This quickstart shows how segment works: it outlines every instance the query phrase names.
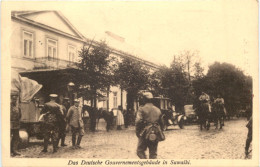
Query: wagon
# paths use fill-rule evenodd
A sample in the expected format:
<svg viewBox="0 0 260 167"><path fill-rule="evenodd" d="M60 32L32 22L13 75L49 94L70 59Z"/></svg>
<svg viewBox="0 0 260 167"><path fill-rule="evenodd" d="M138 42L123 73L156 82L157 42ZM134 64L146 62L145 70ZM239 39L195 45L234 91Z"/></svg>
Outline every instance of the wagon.
<svg viewBox="0 0 260 167"><path fill-rule="evenodd" d="M41 124L43 124L39 121L40 113L40 107L38 99L34 97L39 91L42 87L42 85L38 84L36 81L29 79L25 77L21 77L18 72L12 70L11 78L11 89L19 92L18 104L20 107L21 111L20 128L19 132L21 144L22 147L27 147L29 142L29 138L33 136L39 138L37 139L42 139L43 137L41 131Z"/></svg>

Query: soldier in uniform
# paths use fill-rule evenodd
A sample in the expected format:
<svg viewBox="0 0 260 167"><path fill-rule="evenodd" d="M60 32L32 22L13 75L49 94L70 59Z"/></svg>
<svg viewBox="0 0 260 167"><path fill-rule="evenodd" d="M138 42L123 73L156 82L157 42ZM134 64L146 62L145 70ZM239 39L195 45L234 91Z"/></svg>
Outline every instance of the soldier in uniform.
<svg viewBox="0 0 260 167"><path fill-rule="evenodd" d="M246 126L248 129L248 133L246 141L245 150L245 154L246 158L247 158L249 154L249 150L250 144L252 141L252 118L251 116Z"/></svg>
<svg viewBox="0 0 260 167"><path fill-rule="evenodd" d="M80 146L81 140L84 134L84 125L83 123L81 110L79 108L79 100L75 99L74 101L74 105L69 108L67 115L67 117L66 117L68 122L71 127L72 133L72 146L76 148L80 148ZM77 144L76 141L76 136L77 132L79 135L78 134Z"/></svg>
<svg viewBox="0 0 260 167"><path fill-rule="evenodd" d="M17 104L18 94L19 93L15 91L11 91L11 102L10 107L11 111L10 115L11 121L11 133L12 137L11 142L11 153L13 156L20 155L22 155L16 150L18 150L19 140L19 132L20 124L21 112L19 106Z"/></svg>
<svg viewBox="0 0 260 167"><path fill-rule="evenodd" d="M66 106L68 102L68 98L64 98L63 103L64 104L61 104L62 113L63 115L63 119L61 120L60 133L61 146L67 146L65 143L66 133L66 129L67 121L66 123L67 108L64 106Z"/></svg>
<svg viewBox="0 0 260 167"><path fill-rule="evenodd" d="M60 105L57 102L56 104L57 95L55 94L50 94L50 102L45 103L45 104L41 112L41 114L44 114L44 125L43 123L44 129L44 150L43 148L42 152L47 152L47 150L50 137L51 138L53 146L53 153L57 152L59 138L60 132L61 123L63 119L63 117Z"/></svg>
<svg viewBox="0 0 260 167"><path fill-rule="evenodd" d="M144 92L143 95L143 101L144 105L140 107L138 111L137 112L136 119L135 124L136 122L136 134L138 138L138 141L137 154L140 159L145 159L147 158L145 154L146 149L149 148L149 158L152 159L156 159L157 157L157 153L158 141L152 142L144 138L144 136L141 136L141 133L144 129L148 123L156 123L156 122L160 123L160 117L161 113L160 109L153 105L152 101L153 95L149 92Z"/></svg>

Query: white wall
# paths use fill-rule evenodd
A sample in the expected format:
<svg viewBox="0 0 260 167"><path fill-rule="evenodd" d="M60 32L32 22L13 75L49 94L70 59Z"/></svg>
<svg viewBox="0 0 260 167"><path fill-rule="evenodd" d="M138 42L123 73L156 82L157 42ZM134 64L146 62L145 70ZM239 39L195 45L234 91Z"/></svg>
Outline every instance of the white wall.
<svg viewBox="0 0 260 167"><path fill-rule="evenodd" d="M72 45L75 46L76 50L76 54L78 57L78 50L79 52L83 45L83 42L75 40L71 38L67 37L39 28L20 22L13 20L12 21L12 26L13 31L10 38L11 54L12 58L14 58L12 62L12 67L15 66L21 66L27 69L32 67L32 65L28 65L28 59L30 62L30 58L24 58L23 55L23 36L22 34L23 30L33 33L34 37L34 59L31 59L31 61L37 58L47 57L47 42L46 38L50 38L58 41L58 57L59 59L68 61L69 60L68 55L68 45ZM24 61L22 62L17 59L21 59Z"/></svg>

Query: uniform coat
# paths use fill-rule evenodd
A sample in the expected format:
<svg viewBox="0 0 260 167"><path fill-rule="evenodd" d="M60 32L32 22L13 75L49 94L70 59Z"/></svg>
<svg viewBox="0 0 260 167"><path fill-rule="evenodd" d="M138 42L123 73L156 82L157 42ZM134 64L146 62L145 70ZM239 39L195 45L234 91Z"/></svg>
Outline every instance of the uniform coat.
<svg viewBox="0 0 260 167"><path fill-rule="evenodd" d="M141 138L140 133L145 127L148 123L159 123L160 121L161 112L160 109L155 106L151 103L146 103L144 106L140 107L138 111L137 112L136 119L135 124L136 122L136 134L138 138L138 142L137 153L138 157L142 159L146 159L145 151L147 148L148 146L149 150L149 158L152 159L156 159L157 157L157 152L158 142L152 142L148 140L147 140L142 136Z"/></svg>

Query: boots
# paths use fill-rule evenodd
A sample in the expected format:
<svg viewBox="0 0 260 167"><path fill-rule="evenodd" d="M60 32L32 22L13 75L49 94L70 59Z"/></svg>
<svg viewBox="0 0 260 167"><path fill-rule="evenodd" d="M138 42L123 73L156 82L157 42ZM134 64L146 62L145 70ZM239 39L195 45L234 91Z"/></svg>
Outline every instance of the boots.
<svg viewBox="0 0 260 167"><path fill-rule="evenodd" d="M72 146L74 147L76 143L76 135L72 135Z"/></svg>
<svg viewBox="0 0 260 167"><path fill-rule="evenodd" d="M49 140L44 139L44 149L40 152L47 152L47 151Z"/></svg>
<svg viewBox="0 0 260 167"><path fill-rule="evenodd" d="M57 152L59 140L55 141L57 140L53 141L53 153L56 153Z"/></svg>
<svg viewBox="0 0 260 167"><path fill-rule="evenodd" d="M65 136L61 138L61 146L67 146L65 143Z"/></svg>
<svg viewBox="0 0 260 167"><path fill-rule="evenodd" d="M77 148L81 148L80 145L82 137L83 136L79 135L77 141Z"/></svg>

